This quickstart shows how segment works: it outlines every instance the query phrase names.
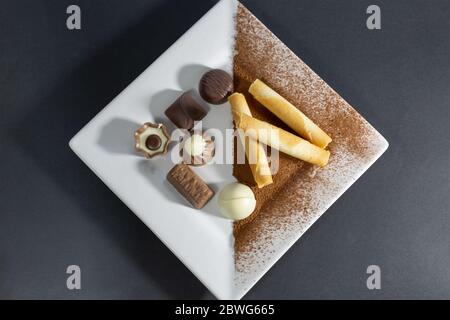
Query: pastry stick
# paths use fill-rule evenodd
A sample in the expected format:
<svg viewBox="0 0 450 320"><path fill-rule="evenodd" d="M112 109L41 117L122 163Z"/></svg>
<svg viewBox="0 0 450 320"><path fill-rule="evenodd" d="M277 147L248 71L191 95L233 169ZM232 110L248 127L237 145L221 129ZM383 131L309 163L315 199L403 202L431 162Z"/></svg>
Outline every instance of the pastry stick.
<svg viewBox="0 0 450 320"><path fill-rule="evenodd" d="M253 143L246 143L245 137L242 133L242 131L238 131L238 135L242 144L244 147L247 159L248 159L252 174L256 183L259 189L272 183L273 183L271 172L265 151L262 145L257 142ZM252 116L244 95L237 93L233 93L228 99L232 107L233 113L243 113L249 116Z"/></svg>
<svg viewBox="0 0 450 320"><path fill-rule="evenodd" d="M270 111L273 113L301 136L316 145L324 149L332 140L327 134L303 113L284 98L260 80L258 79L251 84L249 91L255 98L258 101Z"/></svg>
<svg viewBox="0 0 450 320"><path fill-rule="evenodd" d="M246 136L277 149L282 152L299 159L323 167L328 163L330 152L310 143L303 139L280 128L274 126L268 123L251 117L241 112L242 113L234 113L236 124L236 126L244 132Z"/></svg>

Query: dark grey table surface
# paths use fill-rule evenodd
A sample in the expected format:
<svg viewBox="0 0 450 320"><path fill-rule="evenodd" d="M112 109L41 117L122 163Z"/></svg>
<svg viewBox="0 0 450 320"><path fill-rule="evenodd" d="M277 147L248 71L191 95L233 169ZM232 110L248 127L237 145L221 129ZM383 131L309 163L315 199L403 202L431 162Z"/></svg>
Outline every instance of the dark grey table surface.
<svg viewBox="0 0 450 320"><path fill-rule="evenodd" d="M211 294L195 277L71 151L67 144L70 138L208 10L217 1L81 0L73 1L1 0L0 8L0 298L60 298L64 299L93 298L141 299L166 298L213 298ZM249 0L243 2L295 52L334 88L388 139L391 148L319 220L257 284L247 295L248 299L290 298L450 298L450 139L450 62L450 1L376 0L382 11L382 30L366 29L366 9L373 1ZM82 30L70 32L65 26L67 5L78 4L82 11ZM66 288L66 266L78 264L82 271L82 289L70 291ZM373 264L381 267L382 290L368 290L366 286L366 267Z"/></svg>

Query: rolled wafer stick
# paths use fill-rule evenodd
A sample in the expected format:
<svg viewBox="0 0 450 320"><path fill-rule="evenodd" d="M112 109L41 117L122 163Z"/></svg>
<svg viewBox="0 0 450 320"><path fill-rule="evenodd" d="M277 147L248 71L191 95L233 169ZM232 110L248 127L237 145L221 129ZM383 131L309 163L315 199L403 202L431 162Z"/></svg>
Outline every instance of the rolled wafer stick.
<svg viewBox="0 0 450 320"><path fill-rule="evenodd" d="M323 130L298 109L283 97L260 80L256 79L249 88L249 91L255 98L258 101L270 111L273 113L301 136L316 145L324 149L332 140Z"/></svg>
<svg viewBox="0 0 450 320"><path fill-rule="evenodd" d="M241 134L243 132L238 130L238 134L241 142L244 147L247 159L248 159L250 168L255 181L259 189L272 183L273 183L272 176L265 151L262 145L257 142L255 143L246 143L245 136ZM228 99L232 108L233 113L240 113L240 112L249 116L253 116L252 115L245 98L243 94L237 93L233 93Z"/></svg>
<svg viewBox="0 0 450 320"><path fill-rule="evenodd" d="M277 149L282 152L294 157L310 163L318 165L322 167L328 163L330 152L310 143L303 139L280 128L274 126L268 123L251 117L241 112L233 114L236 122L236 126L244 132L246 136Z"/></svg>

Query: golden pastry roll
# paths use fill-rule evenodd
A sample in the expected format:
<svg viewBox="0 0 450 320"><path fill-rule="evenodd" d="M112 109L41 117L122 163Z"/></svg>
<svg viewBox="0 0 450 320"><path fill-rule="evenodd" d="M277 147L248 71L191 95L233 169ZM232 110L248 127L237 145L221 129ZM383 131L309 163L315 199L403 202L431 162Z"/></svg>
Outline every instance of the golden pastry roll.
<svg viewBox="0 0 450 320"><path fill-rule="evenodd" d="M249 91L255 98L258 101L270 111L273 113L301 136L319 147L324 148L332 141L331 137L329 136L318 126L303 113L283 97L260 80L256 79L249 88Z"/></svg>
<svg viewBox="0 0 450 320"><path fill-rule="evenodd" d="M249 116L241 112L239 113L234 113L236 124L237 127L242 130L245 135L253 139L270 146L284 153L312 164L318 165L322 167L327 164L330 156L330 152L319 147L289 132L265 122Z"/></svg>
<svg viewBox="0 0 450 320"><path fill-rule="evenodd" d="M257 142L255 143L246 143L245 136L241 134L243 132L238 130L238 135L243 147L244 147L251 171L258 188L261 188L270 184L273 183L272 176L267 157L266 153L263 146ZM233 113L242 113L247 115L252 116L251 112L245 98L243 94L237 93L233 93L228 99L232 108Z"/></svg>

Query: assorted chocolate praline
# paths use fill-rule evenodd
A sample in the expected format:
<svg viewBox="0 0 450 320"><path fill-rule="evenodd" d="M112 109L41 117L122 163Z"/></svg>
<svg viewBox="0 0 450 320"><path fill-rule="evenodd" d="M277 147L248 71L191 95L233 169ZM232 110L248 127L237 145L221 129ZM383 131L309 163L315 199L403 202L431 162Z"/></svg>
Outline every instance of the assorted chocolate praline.
<svg viewBox="0 0 450 320"><path fill-rule="evenodd" d="M187 166L199 166L207 164L213 160L215 153L214 140L204 132L192 132L196 122L201 120L206 116L207 112L200 102L195 98L192 91L184 92L165 110L165 114L176 127L188 131L180 145L180 154L182 161L170 170L166 178L185 199L195 208L200 209L213 197L214 193L210 187ZM158 155L167 154L170 137L165 126L161 124L155 124L147 122L135 132L136 149L150 159ZM217 69L212 69L204 74L199 83L199 92L201 97L210 104L222 104L226 102L229 95L233 94L233 79L227 72Z"/></svg>
<svg viewBox="0 0 450 320"><path fill-rule="evenodd" d="M170 141L170 137L166 128L163 124L156 124L148 122L143 125L134 133L135 141L135 146L136 150L144 154L144 156L150 159L158 155L162 155L167 153Z"/></svg>
<svg viewBox="0 0 450 320"><path fill-rule="evenodd" d="M191 92L184 92L181 96L176 99L172 104L165 112L165 114L178 128L183 129L190 130L194 127L195 121L200 121L206 116L207 112L203 107L194 97Z"/></svg>
<svg viewBox="0 0 450 320"><path fill-rule="evenodd" d="M226 102L229 95L233 94L233 80L231 76L226 72L222 70L218 69L212 69L204 74L201 79L199 85L199 92L202 98L209 103L216 105L222 104Z"/></svg>

